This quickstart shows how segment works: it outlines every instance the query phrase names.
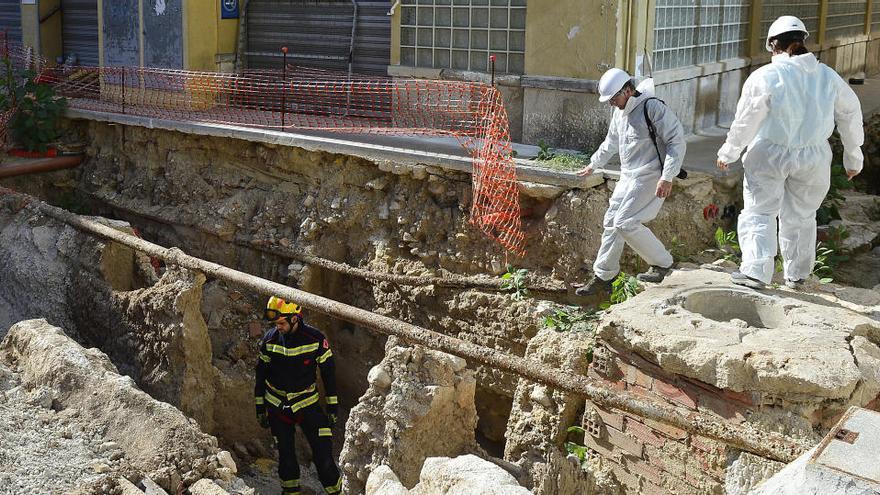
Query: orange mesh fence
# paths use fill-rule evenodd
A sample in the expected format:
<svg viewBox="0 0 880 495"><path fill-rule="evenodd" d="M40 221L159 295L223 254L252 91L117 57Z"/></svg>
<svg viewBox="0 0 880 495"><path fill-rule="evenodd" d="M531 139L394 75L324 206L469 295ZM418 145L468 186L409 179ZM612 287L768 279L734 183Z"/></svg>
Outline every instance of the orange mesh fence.
<svg viewBox="0 0 880 495"><path fill-rule="evenodd" d="M285 70L264 70L233 74L148 68L96 67L62 67L43 69L38 80L53 85L58 94L67 97L69 108L133 115L180 121L190 121L253 127L283 131L312 130L376 134L454 137L471 154L473 162L473 201L469 222L510 251L521 255L524 251L515 167L511 154L507 116L500 93L496 88L482 83L355 76L323 70L289 67Z"/></svg>

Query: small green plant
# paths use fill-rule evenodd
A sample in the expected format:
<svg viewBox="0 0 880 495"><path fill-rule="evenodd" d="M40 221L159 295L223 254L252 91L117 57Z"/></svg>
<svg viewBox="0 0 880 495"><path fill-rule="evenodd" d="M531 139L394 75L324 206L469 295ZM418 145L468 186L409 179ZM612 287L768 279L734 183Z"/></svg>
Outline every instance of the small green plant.
<svg viewBox="0 0 880 495"><path fill-rule="evenodd" d="M66 107L67 103L65 99L56 95L54 88L48 85L36 82L31 78L27 78L25 84L17 88L15 93L17 105L16 110L9 124L12 137L28 151L46 151L48 144L60 138L59 120Z"/></svg>
<svg viewBox="0 0 880 495"><path fill-rule="evenodd" d="M817 225L827 225L833 220L840 220L839 208L846 199L839 191L853 188L853 184L848 180L845 168L840 164L833 164L831 167L831 175L829 189L821 205L816 213Z"/></svg>
<svg viewBox="0 0 880 495"><path fill-rule="evenodd" d="M620 272L612 283L612 290L609 300L599 305L600 309L607 309L612 305L621 303L641 292L642 287L637 278L624 272Z"/></svg>
<svg viewBox="0 0 880 495"><path fill-rule="evenodd" d="M741 256L741 250L738 243L736 231L725 232L720 226L716 230L714 235L717 247L723 254L723 258L726 260L738 262Z"/></svg>
<svg viewBox="0 0 880 495"><path fill-rule="evenodd" d="M539 152L534 159L540 161L545 161L550 160L556 155L551 149L550 145L542 140L538 141Z"/></svg>
<svg viewBox="0 0 880 495"><path fill-rule="evenodd" d="M582 169L590 164L590 157L585 154L579 153L574 154L570 153L558 153L550 159L542 162L542 165L554 170L569 171Z"/></svg>
<svg viewBox="0 0 880 495"><path fill-rule="evenodd" d="M508 264L506 273L501 276L502 280L501 289L511 291L511 298L518 301L523 299L529 293L525 285L525 278L528 270L524 268L516 269L512 266Z"/></svg>
<svg viewBox="0 0 880 495"><path fill-rule="evenodd" d="M812 273L820 279L820 283L831 283L834 279L834 271L839 264L848 260L849 256L841 253L841 242L850 235L842 225L832 230L826 241L817 243L816 254L816 259Z"/></svg>
<svg viewBox="0 0 880 495"><path fill-rule="evenodd" d="M566 451L570 454L575 455L579 460L582 467L584 467L590 457L590 449L583 445L570 441L565 442ZM566 430L570 433L574 433L585 436L586 432L582 427L576 426L571 426Z"/></svg>
<svg viewBox="0 0 880 495"><path fill-rule="evenodd" d="M556 308L552 314L545 317L543 323L545 328L551 329L561 333L572 329L576 323L595 320L599 317L593 312L585 312L573 309L562 309Z"/></svg>
<svg viewBox="0 0 880 495"><path fill-rule="evenodd" d="M673 258L677 262L693 262L693 257L689 254L687 254L688 250L687 245L683 242L678 239L677 236L673 236L671 240L669 250Z"/></svg>

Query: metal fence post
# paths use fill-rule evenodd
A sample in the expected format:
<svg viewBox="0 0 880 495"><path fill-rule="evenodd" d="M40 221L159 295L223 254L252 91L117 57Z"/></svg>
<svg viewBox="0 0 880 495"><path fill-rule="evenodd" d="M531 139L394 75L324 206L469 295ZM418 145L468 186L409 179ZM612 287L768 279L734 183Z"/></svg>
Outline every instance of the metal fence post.
<svg viewBox="0 0 880 495"><path fill-rule="evenodd" d="M286 117L286 103L287 69L287 65L286 60L287 58L288 48L285 46L280 49L283 55L282 82L281 95L281 122L282 130L284 130Z"/></svg>

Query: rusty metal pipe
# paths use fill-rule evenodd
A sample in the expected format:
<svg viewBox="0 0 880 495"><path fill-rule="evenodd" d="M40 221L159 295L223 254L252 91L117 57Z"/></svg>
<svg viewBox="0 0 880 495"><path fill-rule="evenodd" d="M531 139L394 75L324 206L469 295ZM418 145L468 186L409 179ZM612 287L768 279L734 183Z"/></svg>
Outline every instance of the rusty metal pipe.
<svg viewBox="0 0 880 495"><path fill-rule="evenodd" d="M33 160L25 162L8 165L0 166L0 178L4 178L64 169L73 168L81 164L84 159L84 155L73 155L50 158Z"/></svg>

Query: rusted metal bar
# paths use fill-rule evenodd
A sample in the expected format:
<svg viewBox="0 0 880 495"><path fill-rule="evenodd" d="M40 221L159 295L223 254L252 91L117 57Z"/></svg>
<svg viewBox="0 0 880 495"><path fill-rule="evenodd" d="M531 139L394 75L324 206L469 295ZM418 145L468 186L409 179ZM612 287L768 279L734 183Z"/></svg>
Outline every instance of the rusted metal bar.
<svg viewBox="0 0 880 495"><path fill-rule="evenodd" d="M4 178L35 173L64 169L73 168L81 164L83 160L83 155L73 155L26 161L27 162L16 163L0 166L0 178Z"/></svg>
<svg viewBox="0 0 880 495"><path fill-rule="evenodd" d="M353 323L383 334L397 336L405 341L458 356L470 361L517 374L524 378L558 390L584 397L603 407L610 407L667 424L726 444L737 449L780 462L790 462L807 449L806 445L774 432L761 431L749 424L734 425L725 423L705 414L693 411L684 414L674 407L607 387L593 379L566 371L548 367L545 363L508 354L364 310L187 255L178 248L165 248L91 220L41 202L33 202L33 206L44 214L78 229L163 259L168 263L204 273L208 277L225 280L266 296L277 295L329 316ZM0 194L24 195L7 190L0 189Z"/></svg>

